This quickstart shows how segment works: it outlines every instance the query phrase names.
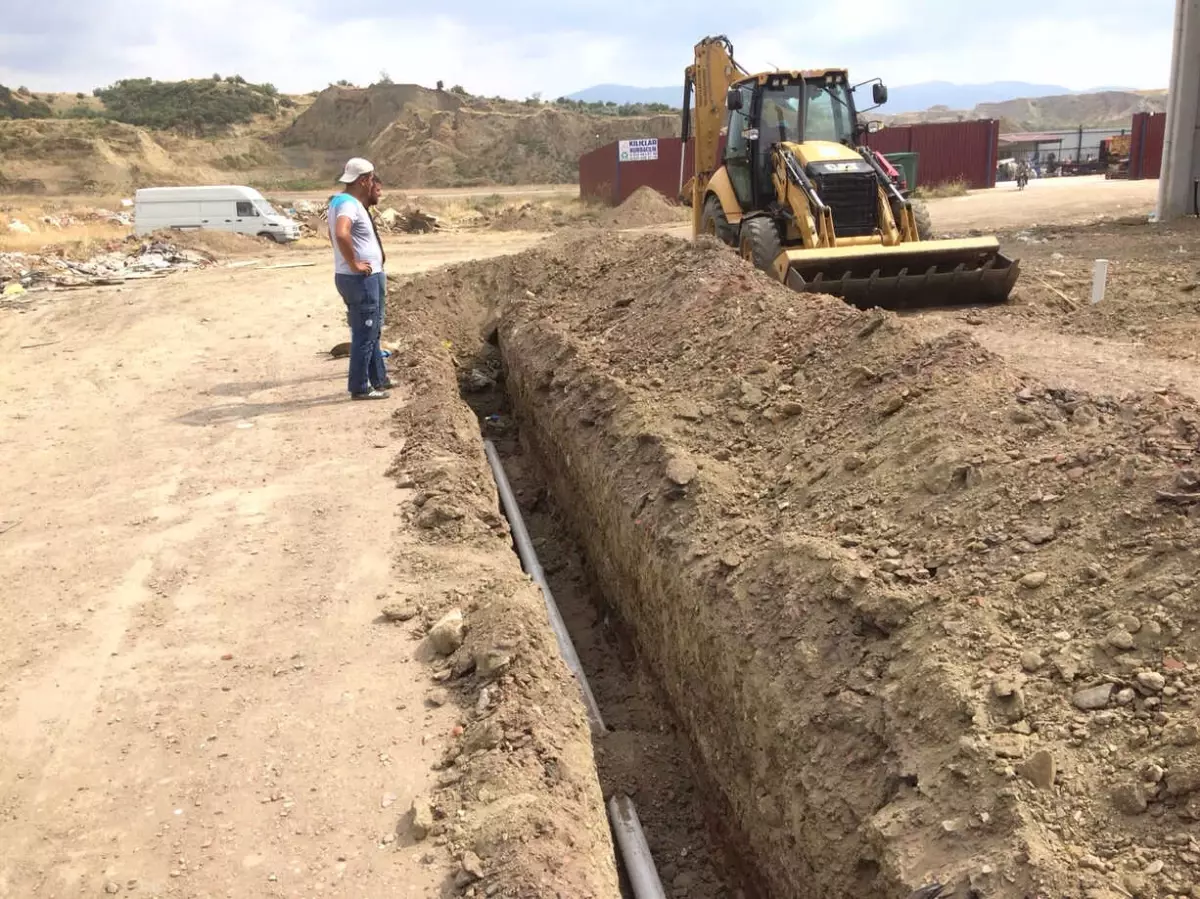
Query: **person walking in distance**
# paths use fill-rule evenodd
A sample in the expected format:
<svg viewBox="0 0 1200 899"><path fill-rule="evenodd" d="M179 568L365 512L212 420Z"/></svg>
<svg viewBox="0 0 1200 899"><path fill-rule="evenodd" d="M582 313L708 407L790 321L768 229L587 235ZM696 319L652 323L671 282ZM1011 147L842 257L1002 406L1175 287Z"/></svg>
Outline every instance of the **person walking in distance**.
<svg viewBox="0 0 1200 899"><path fill-rule="evenodd" d="M344 189L330 200L327 216L334 256L336 287L346 306L351 335L348 388L353 400L387 399L387 389L392 387L381 351L380 339L386 294L385 254L368 209L378 203L382 186L370 162L361 158L351 158L339 179Z"/></svg>

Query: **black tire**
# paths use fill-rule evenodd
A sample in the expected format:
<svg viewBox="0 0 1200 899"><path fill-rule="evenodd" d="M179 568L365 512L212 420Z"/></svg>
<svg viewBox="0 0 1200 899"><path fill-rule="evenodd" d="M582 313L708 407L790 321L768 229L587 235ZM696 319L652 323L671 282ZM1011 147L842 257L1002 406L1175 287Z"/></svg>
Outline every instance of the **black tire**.
<svg viewBox="0 0 1200 899"><path fill-rule="evenodd" d="M927 207L923 202L913 200L911 204L916 226L918 238L923 241L934 239L934 234L931 217Z"/></svg>
<svg viewBox="0 0 1200 899"><path fill-rule="evenodd" d="M723 209L719 200L715 195L710 195L706 200L703 207L700 224L700 232L715 237L728 245L733 246L732 232Z"/></svg>
<svg viewBox="0 0 1200 899"><path fill-rule="evenodd" d="M260 238L265 238L269 239L273 242L279 243L278 238L273 233L269 232L260 232L257 236Z"/></svg>
<svg viewBox="0 0 1200 899"><path fill-rule="evenodd" d="M739 238L739 251L741 256L772 277L777 278L773 265L782 251L782 243L777 225L770 217L758 216L744 221L741 226Z"/></svg>

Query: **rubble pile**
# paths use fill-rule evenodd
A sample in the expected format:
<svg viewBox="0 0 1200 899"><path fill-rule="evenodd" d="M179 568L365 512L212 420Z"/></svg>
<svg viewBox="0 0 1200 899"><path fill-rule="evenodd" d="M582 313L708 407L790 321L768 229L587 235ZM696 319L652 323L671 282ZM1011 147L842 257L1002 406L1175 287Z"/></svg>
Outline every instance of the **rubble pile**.
<svg viewBox="0 0 1200 899"><path fill-rule="evenodd" d="M30 291L60 289L124 283L129 280L160 277L170 272L197 268L213 264L215 257L201 251L182 249L171 243L160 240L143 240L131 238L125 241L110 243L103 251L81 261L54 254L0 253L0 296L11 298Z"/></svg>

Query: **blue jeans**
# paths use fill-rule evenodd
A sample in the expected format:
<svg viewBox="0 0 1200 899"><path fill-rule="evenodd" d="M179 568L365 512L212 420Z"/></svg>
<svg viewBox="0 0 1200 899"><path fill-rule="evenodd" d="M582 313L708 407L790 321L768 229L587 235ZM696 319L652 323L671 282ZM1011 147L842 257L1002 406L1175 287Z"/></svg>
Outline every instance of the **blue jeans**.
<svg viewBox="0 0 1200 899"><path fill-rule="evenodd" d="M363 394L388 382L388 376L380 347L380 338L386 293L386 275L378 271L370 275L335 274L335 284L346 305L351 334L348 386L350 394Z"/></svg>

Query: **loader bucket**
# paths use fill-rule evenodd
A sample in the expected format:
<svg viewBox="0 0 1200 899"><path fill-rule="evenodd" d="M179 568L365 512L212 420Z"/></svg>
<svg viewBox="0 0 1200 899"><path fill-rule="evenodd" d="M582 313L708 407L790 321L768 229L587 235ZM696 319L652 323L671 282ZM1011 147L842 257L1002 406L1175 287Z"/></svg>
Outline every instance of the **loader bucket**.
<svg viewBox="0 0 1200 899"><path fill-rule="evenodd" d="M1020 263L1001 255L996 238L971 238L967 239L916 241L893 246L857 246L826 249L790 249L783 251L787 264L785 282L795 290L836 295L861 308L898 309L1004 303L1018 278Z"/></svg>

